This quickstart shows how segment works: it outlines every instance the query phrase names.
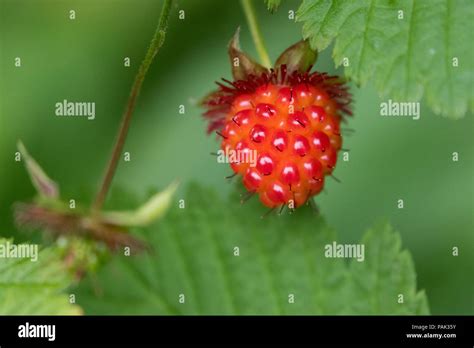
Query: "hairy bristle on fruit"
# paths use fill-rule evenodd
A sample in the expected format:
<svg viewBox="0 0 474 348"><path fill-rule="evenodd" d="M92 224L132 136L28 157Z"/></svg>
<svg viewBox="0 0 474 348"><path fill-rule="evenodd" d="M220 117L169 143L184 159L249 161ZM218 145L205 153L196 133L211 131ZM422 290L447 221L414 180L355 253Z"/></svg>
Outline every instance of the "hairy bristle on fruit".
<svg viewBox="0 0 474 348"><path fill-rule="evenodd" d="M265 84L284 85L291 87L300 84L307 84L324 90L337 105L337 109L341 112L341 116L353 114L350 108L352 97L344 80L337 76L329 75L323 72L310 72L312 66L304 73L294 71L288 75L286 65L282 65L277 69L271 69L260 75L249 75L247 79L243 80L231 81L223 78L221 82L216 82L219 88L204 98L201 105L207 109L203 116L209 121L208 128L208 133L222 129L225 123L225 118L234 100L240 95L256 92L257 88Z"/></svg>

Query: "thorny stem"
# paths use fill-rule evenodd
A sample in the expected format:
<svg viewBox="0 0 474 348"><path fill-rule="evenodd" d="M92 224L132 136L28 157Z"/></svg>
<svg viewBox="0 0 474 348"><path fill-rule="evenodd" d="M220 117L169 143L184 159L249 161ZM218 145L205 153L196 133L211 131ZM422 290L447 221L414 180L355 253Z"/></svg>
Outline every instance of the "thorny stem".
<svg viewBox="0 0 474 348"><path fill-rule="evenodd" d="M172 0L165 0L161 12L158 25L150 44L145 57L140 66L133 83L127 104L121 123L109 162L101 185L93 206L93 211L98 211L102 208L108 192L117 167L120 156L126 139L137 98L148 70L154 58L164 42L171 8Z"/></svg>
<svg viewBox="0 0 474 348"><path fill-rule="evenodd" d="M254 43L260 58L261 62L266 68L270 68L272 64L266 49L260 29L256 16L255 11L252 0L241 0L241 4L243 8L251 33Z"/></svg>

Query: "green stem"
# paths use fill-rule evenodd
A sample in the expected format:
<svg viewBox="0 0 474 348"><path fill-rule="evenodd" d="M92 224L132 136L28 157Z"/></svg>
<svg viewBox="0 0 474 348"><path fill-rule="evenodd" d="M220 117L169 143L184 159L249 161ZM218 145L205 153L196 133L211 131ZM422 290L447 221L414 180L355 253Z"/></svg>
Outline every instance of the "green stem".
<svg viewBox="0 0 474 348"><path fill-rule="evenodd" d="M260 29L256 16L255 9L253 5L252 0L241 0L241 3L249 26L254 43L260 58L261 62L266 68L270 68L272 64L266 49Z"/></svg>
<svg viewBox="0 0 474 348"><path fill-rule="evenodd" d="M132 115L135 107L136 101L149 68L154 58L164 42L171 8L172 0L165 0L161 12L158 25L150 44L145 57L140 66L137 74L133 83L127 104L121 123L112 153L101 185L93 206L93 210L97 211L101 209L103 205L108 192L117 167L120 156L123 149L129 128Z"/></svg>

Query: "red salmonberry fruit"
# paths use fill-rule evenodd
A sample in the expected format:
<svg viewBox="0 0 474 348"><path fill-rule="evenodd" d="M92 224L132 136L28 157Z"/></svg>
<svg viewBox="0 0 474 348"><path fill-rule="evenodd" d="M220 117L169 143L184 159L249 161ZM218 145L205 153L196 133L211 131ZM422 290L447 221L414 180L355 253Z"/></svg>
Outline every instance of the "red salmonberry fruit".
<svg viewBox="0 0 474 348"><path fill-rule="evenodd" d="M301 41L287 49L278 59L273 69L266 69L254 61L239 49L238 31L228 47L232 65L234 81L223 80L219 85L219 89L205 98L203 104L207 111L204 115L209 121L209 132L217 131L222 140L221 149L242 154L252 152L254 156L241 156L239 161L231 164L232 171L242 177L244 185L248 191L258 193L263 204L269 207L288 205L295 208L302 205L311 197L323 189L325 176L330 175L336 166L337 156L342 144L340 125L345 116L351 114L349 107L351 99L347 86L336 76L330 76L325 73L309 72L316 59L316 53L312 51L306 41Z"/></svg>

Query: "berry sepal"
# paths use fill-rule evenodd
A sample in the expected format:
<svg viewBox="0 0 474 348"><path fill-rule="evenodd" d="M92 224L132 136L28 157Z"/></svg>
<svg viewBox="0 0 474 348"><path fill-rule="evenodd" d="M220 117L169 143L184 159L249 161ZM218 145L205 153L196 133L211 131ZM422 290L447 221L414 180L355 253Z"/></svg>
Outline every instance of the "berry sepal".
<svg viewBox="0 0 474 348"><path fill-rule="evenodd" d="M312 50L307 40L301 40L287 49L280 55L276 61L275 65L275 69L279 69L281 66L285 65L289 75L295 71L302 73L309 71L316 61L317 57L317 51Z"/></svg>
<svg viewBox="0 0 474 348"><path fill-rule="evenodd" d="M232 68L232 73L234 80L243 80L247 79L251 75L259 75L263 73L268 72L268 69L258 63L247 54L240 49L240 26L229 43L228 48L228 52Z"/></svg>

